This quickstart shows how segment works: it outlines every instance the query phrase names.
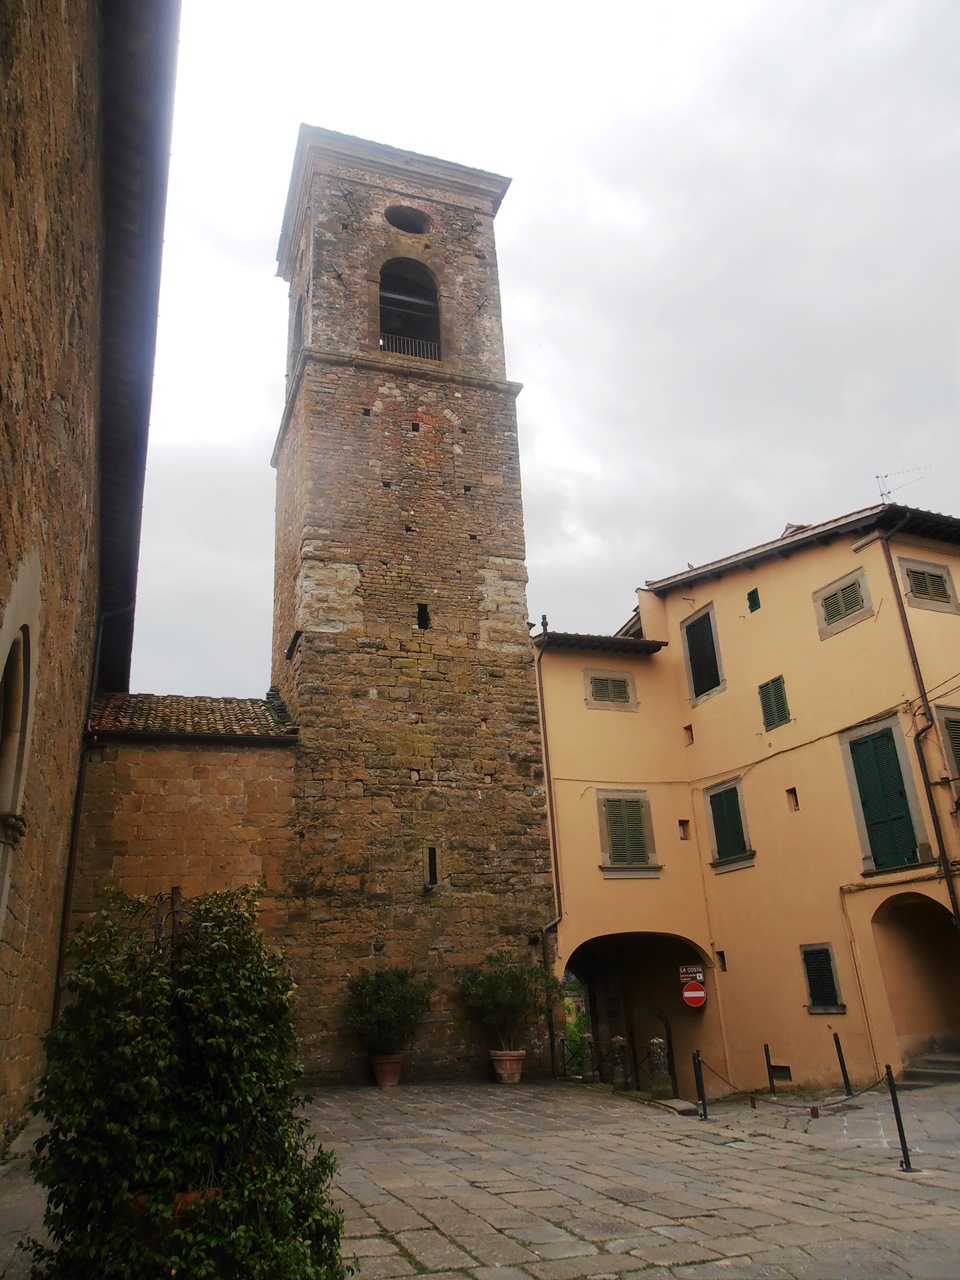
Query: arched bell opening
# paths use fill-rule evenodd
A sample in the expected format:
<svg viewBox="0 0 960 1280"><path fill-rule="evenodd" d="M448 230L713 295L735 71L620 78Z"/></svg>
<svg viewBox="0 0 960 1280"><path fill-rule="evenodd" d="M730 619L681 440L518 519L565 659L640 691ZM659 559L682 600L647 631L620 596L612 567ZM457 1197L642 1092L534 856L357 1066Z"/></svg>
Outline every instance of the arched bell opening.
<svg viewBox="0 0 960 1280"><path fill-rule="evenodd" d="M380 351L423 359L440 361L440 322L438 289L432 274L422 263L408 259L394 259L383 265L380 274Z"/></svg>

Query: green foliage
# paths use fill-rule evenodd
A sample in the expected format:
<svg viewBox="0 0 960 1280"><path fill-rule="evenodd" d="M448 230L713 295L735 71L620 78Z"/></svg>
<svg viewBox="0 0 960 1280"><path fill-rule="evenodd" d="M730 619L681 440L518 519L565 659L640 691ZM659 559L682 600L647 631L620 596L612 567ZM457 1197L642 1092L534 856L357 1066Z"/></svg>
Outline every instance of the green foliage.
<svg viewBox="0 0 960 1280"><path fill-rule="evenodd" d="M336 1160L306 1135L306 1122L296 1117L297 1043L291 1015L292 983L284 961L268 952L256 928L254 891L244 890L194 899L172 913L170 895L151 900L126 898L72 944L71 998L46 1042L48 1066L34 1108L49 1124L33 1158L34 1177L47 1191L46 1223L54 1248L33 1241L34 1276L63 1280L206 1280L341 1280L345 1273L339 1257L341 1218L326 1196ZM189 1208L177 1198L184 1192L201 1193Z"/></svg>
<svg viewBox="0 0 960 1280"><path fill-rule="evenodd" d="M344 1021L346 1026L359 1040L368 1053L377 1056L401 1053L411 1043L419 1022L427 1010L435 984L431 978L418 979L413 971L402 967L395 967L362 972L350 980L348 986L348 1003Z"/></svg>
<svg viewBox="0 0 960 1280"><path fill-rule="evenodd" d="M536 1016L548 1001L556 1001L562 993L561 984L551 975L532 963L518 963L500 952L490 952L481 964L464 969L458 974L457 987L460 998L469 1016L496 1033L504 1050L516 1050L525 1023Z"/></svg>

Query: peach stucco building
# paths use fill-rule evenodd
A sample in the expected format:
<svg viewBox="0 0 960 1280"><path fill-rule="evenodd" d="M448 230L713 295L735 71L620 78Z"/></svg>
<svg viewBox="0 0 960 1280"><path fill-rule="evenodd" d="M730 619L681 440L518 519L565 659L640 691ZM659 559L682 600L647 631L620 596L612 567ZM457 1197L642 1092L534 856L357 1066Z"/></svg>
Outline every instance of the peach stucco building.
<svg viewBox="0 0 960 1280"><path fill-rule="evenodd" d="M929 1049L960 1047L960 944L956 890L960 743L960 520L883 504L821 525L789 528L772 543L654 582L639 591L638 611L614 637L545 633L536 639L550 814L559 901L558 962L585 985L598 1056L622 1035L631 1061L641 1061L653 1035L668 1039L675 1087L688 1096L692 1089L691 1053L701 1050L710 1093L766 1083L765 1043L779 1080L827 1086L839 1081L836 1032L852 1079L863 1083ZM698 1009L685 1005L680 974L702 967L707 1001Z"/></svg>

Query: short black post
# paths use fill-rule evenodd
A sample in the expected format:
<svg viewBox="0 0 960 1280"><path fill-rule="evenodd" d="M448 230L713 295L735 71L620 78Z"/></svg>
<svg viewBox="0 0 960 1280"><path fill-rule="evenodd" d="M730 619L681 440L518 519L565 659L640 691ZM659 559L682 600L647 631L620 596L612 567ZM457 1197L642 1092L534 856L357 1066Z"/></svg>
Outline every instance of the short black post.
<svg viewBox="0 0 960 1280"><path fill-rule="evenodd" d="M566 1078L568 1074L567 1065L567 1044L566 1039L563 1035L559 1035L559 1073L562 1078Z"/></svg>
<svg viewBox="0 0 960 1280"><path fill-rule="evenodd" d="M592 1034L587 1033L582 1038L581 1045L586 1042L589 1054L590 1072L591 1083L596 1083L597 1071L594 1040ZM586 1065L584 1062L584 1075Z"/></svg>
<svg viewBox="0 0 960 1280"><path fill-rule="evenodd" d="M700 1050L696 1050L692 1056L693 1066L698 1102L698 1118L702 1121L707 1120L707 1107Z"/></svg>
<svg viewBox="0 0 960 1280"><path fill-rule="evenodd" d="M905 1172L910 1173L914 1172L911 1165L907 1143L903 1126L896 1088L891 1066L886 1063L885 1070L887 1083L890 1094L895 1119L902 1153L900 1168Z"/></svg>
<svg viewBox="0 0 960 1280"><path fill-rule="evenodd" d="M844 1085L845 1095L851 1098L853 1095L842 1049L839 1034L834 1031L833 1038L840 1068Z"/></svg>
<svg viewBox="0 0 960 1280"><path fill-rule="evenodd" d="M769 1090L771 1097L776 1097L776 1087L774 1078L769 1046L766 1042L763 1047L766 1065L766 1069L768 1078Z"/></svg>

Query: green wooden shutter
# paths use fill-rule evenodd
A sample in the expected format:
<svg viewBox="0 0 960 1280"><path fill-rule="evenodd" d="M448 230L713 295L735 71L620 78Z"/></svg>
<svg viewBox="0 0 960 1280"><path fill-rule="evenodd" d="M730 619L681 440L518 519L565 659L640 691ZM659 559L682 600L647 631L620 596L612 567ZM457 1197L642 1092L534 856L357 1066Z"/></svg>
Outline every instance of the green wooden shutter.
<svg viewBox="0 0 960 1280"><path fill-rule="evenodd" d="M608 799L604 801L609 840L610 862L613 866L623 865L645 865L648 859L643 824L643 802L638 799Z"/></svg>
<svg viewBox="0 0 960 1280"><path fill-rule="evenodd" d="M741 813L738 788L734 786L709 795L718 859L741 856L747 852Z"/></svg>
<svg viewBox="0 0 960 1280"><path fill-rule="evenodd" d="M945 575L934 572L911 568L907 568L907 575L911 591L915 597L943 603L950 603L950 595L947 587Z"/></svg>
<svg viewBox="0 0 960 1280"><path fill-rule="evenodd" d="M684 632L689 660L694 697L698 697L716 687L720 684L719 668L710 614L706 613L686 626Z"/></svg>
<svg viewBox="0 0 960 1280"><path fill-rule="evenodd" d="M751 613L759 610L761 606L759 588L753 588L747 592L747 600L748 608Z"/></svg>
<svg viewBox="0 0 960 1280"><path fill-rule="evenodd" d="M892 730L886 729L879 733L856 739L849 744L871 851L877 870L918 862L917 844Z"/></svg>
<svg viewBox="0 0 960 1280"><path fill-rule="evenodd" d="M790 716L786 697L784 680L781 675L759 687L759 692L765 729L771 729L780 726L789 722Z"/></svg>
<svg viewBox="0 0 960 1280"><path fill-rule="evenodd" d="M621 703L629 703L629 692L628 681L624 679L601 677L591 677L591 692L594 700Z"/></svg>
<svg viewBox="0 0 960 1280"><path fill-rule="evenodd" d="M829 625L863 609L862 587L858 578L822 598L822 605L825 624Z"/></svg>
<svg viewBox="0 0 960 1280"><path fill-rule="evenodd" d="M803 951L803 960L806 976L811 1007L835 1007L840 1005L840 1001L833 970L829 948L810 947Z"/></svg>
<svg viewBox="0 0 960 1280"><path fill-rule="evenodd" d="M948 741L953 755L953 766L950 772L955 779L960 779L960 719L954 718L945 718L944 722Z"/></svg>

